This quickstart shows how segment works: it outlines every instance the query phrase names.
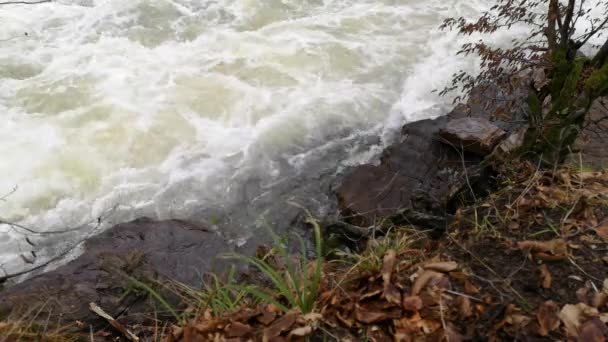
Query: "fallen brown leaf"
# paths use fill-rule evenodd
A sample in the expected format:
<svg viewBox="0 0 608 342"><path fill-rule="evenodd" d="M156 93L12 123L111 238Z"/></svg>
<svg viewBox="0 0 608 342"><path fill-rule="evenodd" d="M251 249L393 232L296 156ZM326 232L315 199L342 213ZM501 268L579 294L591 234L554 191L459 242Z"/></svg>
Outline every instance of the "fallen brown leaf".
<svg viewBox="0 0 608 342"><path fill-rule="evenodd" d="M567 259L567 255L563 254L555 255L543 252L538 252L533 255L533 257L539 260L544 261L559 261Z"/></svg>
<svg viewBox="0 0 608 342"><path fill-rule="evenodd" d="M265 309L260 316L256 317L257 320L261 323L265 325L269 325L271 323L275 320L277 314L266 307Z"/></svg>
<svg viewBox="0 0 608 342"><path fill-rule="evenodd" d="M560 320L558 316L559 308L555 302L551 301L547 301L540 305L536 316L538 321L539 327L538 333L542 336L546 336L552 331L558 328L560 324Z"/></svg>
<svg viewBox="0 0 608 342"><path fill-rule="evenodd" d="M423 267L424 269L447 273L447 272L451 272L457 269L458 268L458 264L457 263L452 261L447 261L449 262L437 262L426 264Z"/></svg>
<svg viewBox="0 0 608 342"><path fill-rule="evenodd" d="M586 171L584 172L578 172L573 174L573 176L579 180L584 181L585 181L598 178L602 177L602 173L593 171Z"/></svg>
<svg viewBox="0 0 608 342"><path fill-rule="evenodd" d="M391 283L391 278L395 263L396 259L396 252L393 250L389 250L384 257L382 270L383 288L383 295L386 300L390 302L395 304L400 305L401 299L401 294L399 290Z"/></svg>
<svg viewBox="0 0 608 342"><path fill-rule="evenodd" d="M541 264L539 268L540 271L541 285L543 288L547 289L551 288L552 282L552 278L551 273L550 273L546 264Z"/></svg>
<svg viewBox="0 0 608 342"><path fill-rule="evenodd" d="M272 304L269 304L265 306L265 310L275 313L280 313L281 311L281 309L276 306Z"/></svg>
<svg viewBox="0 0 608 342"><path fill-rule="evenodd" d="M180 337L180 341L188 342L192 341L196 338L200 338L201 336L197 330L193 327L191 326L187 326L183 328L182 334Z"/></svg>
<svg viewBox="0 0 608 342"><path fill-rule="evenodd" d="M391 276L394 268L396 257L396 253L394 250L390 250L384 255L383 262L382 270L381 272L384 286L386 287L390 282Z"/></svg>
<svg viewBox="0 0 608 342"><path fill-rule="evenodd" d="M389 342L393 340L387 335L387 334L384 330L377 326L370 326L365 330L365 334L366 338L370 341L377 342Z"/></svg>
<svg viewBox="0 0 608 342"><path fill-rule="evenodd" d="M401 293L398 288L394 285L389 283L385 287L383 295L385 299L389 302L398 305L402 304L401 303Z"/></svg>
<svg viewBox="0 0 608 342"><path fill-rule="evenodd" d="M600 308L604 306L608 303L608 294L604 293L605 292L601 292L599 293L595 293L593 297L591 302L592 306L596 308Z"/></svg>
<svg viewBox="0 0 608 342"><path fill-rule="evenodd" d="M313 330L311 326L303 326L305 327L300 327L295 329L290 332L289 336L290 338L295 337L303 337L309 335Z"/></svg>
<svg viewBox="0 0 608 342"><path fill-rule="evenodd" d="M563 172L559 172L558 175L561 180L566 186L566 187L571 188L572 186L570 174L571 173L567 172L561 171Z"/></svg>
<svg viewBox="0 0 608 342"><path fill-rule="evenodd" d="M442 277L442 274L434 271L429 270L425 270L418 278L417 277L412 287L411 294L413 296L417 296L420 292L432 279Z"/></svg>
<svg viewBox="0 0 608 342"><path fill-rule="evenodd" d="M423 308L423 302L419 296L408 296L410 297L405 297L403 300L403 306L404 310L412 312L416 312Z"/></svg>
<svg viewBox="0 0 608 342"><path fill-rule="evenodd" d="M221 329L221 328L225 322L221 320L213 319L209 320L205 320L193 326L194 329L203 334Z"/></svg>
<svg viewBox="0 0 608 342"><path fill-rule="evenodd" d="M505 311L504 318L493 327L493 331L498 331L502 329L516 331L523 329L531 320L531 318L521 313L521 309L513 304L508 304Z"/></svg>
<svg viewBox="0 0 608 342"><path fill-rule="evenodd" d="M401 316L400 309L386 310L386 309L381 311L371 310L357 305L355 311L355 316L356 320L362 323L367 324L372 324L380 322L397 318Z"/></svg>
<svg viewBox="0 0 608 342"><path fill-rule="evenodd" d="M583 303L589 303L590 300L594 291L591 282L587 281L588 282L585 282L584 286L576 290L575 294L578 301L578 302Z"/></svg>
<svg viewBox="0 0 608 342"><path fill-rule="evenodd" d="M302 321L310 323L315 323L323 319L323 315L322 314L313 312L314 313L310 313L303 315L300 317Z"/></svg>
<svg viewBox="0 0 608 342"><path fill-rule="evenodd" d="M608 218L605 218L594 230L596 233L603 241L608 243Z"/></svg>
<svg viewBox="0 0 608 342"><path fill-rule="evenodd" d="M567 242L563 239L557 239L549 241L533 241L529 240L523 241L517 243L519 249L534 254L544 260L550 259L565 258L568 252L567 247Z"/></svg>
<svg viewBox="0 0 608 342"><path fill-rule="evenodd" d="M365 294L360 297L360 301L362 301L370 299L378 296L382 294L383 293L383 289L378 289Z"/></svg>
<svg viewBox="0 0 608 342"><path fill-rule="evenodd" d="M578 341L585 342L602 342L606 341L606 337L608 334L608 330L605 325L600 319L596 317L586 322L581 326L579 335L578 336Z"/></svg>
<svg viewBox="0 0 608 342"><path fill-rule="evenodd" d="M508 225L509 230L512 231L516 231L520 228L520 224L519 223L515 221L511 221Z"/></svg>
<svg viewBox="0 0 608 342"><path fill-rule="evenodd" d="M289 312L280 318L276 320L273 324L264 330L264 340L268 340L278 336L282 333L288 331L295 323L299 313L295 312Z"/></svg>
<svg viewBox="0 0 608 342"><path fill-rule="evenodd" d="M570 336L574 337L578 337L580 329L581 324L588 319L599 315L597 310L583 303L580 303L575 305L571 304L568 304L564 306L558 315L560 319L564 324L566 328L566 333Z"/></svg>
<svg viewBox="0 0 608 342"><path fill-rule="evenodd" d="M253 332L254 329L249 325L238 322L234 322L230 324L225 328L226 333L226 337L232 338L237 337L242 337Z"/></svg>
<svg viewBox="0 0 608 342"><path fill-rule="evenodd" d="M467 294L472 295L479 293L479 289L472 283L468 280L465 280L464 286L466 295Z"/></svg>
<svg viewBox="0 0 608 342"><path fill-rule="evenodd" d="M603 283L602 288L600 292L595 293L592 299L591 303L593 307L597 308L601 308L608 304L608 278L603 281Z"/></svg>
<svg viewBox="0 0 608 342"><path fill-rule="evenodd" d="M428 335L433 333L442 328L442 325L439 321L422 319L418 313L416 313L411 317L403 317L400 319L394 321L395 328L394 341L415 341L419 340L424 341L425 339L416 338L423 334Z"/></svg>
<svg viewBox="0 0 608 342"><path fill-rule="evenodd" d="M343 317L340 312L336 312L336 318L344 325L349 328L352 328L355 323L353 320Z"/></svg>
<svg viewBox="0 0 608 342"><path fill-rule="evenodd" d="M170 329L170 333L167 339L167 342L177 341L180 340L183 334L184 330L182 327L180 327L173 325Z"/></svg>
<svg viewBox="0 0 608 342"><path fill-rule="evenodd" d="M452 323L448 323L446 327L445 328L445 337L447 342L460 342L466 339L464 337Z"/></svg>
<svg viewBox="0 0 608 342"><path fill-rule="evenodd" d="M462 318L466 318L471 317L473 313L472 311L472 307L470 299L467 297L459 297L457 300L458 308L460 315Z"/></svg>
<svg viewBox="0 0 608 342"><path fill-rule="evenodd" d="M560 203L569 203L570 199L569 192L564 191L557 187L551 186L552 187L538 186L538 190L544 193L548 196L550 200L556 201Z"/></svg>

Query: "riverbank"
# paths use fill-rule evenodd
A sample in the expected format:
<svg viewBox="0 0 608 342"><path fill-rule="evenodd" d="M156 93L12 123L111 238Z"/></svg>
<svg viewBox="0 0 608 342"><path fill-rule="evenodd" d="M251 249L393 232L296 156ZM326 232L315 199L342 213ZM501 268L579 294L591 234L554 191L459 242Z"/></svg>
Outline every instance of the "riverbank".
<svg viewBox="0 0 608 342"><path fill-rule="evenodd" d="M345 179L337 194L345 223L332 226L342 234L350 235L351 247L363 246L358 253L340 252L325 262L318 295L311 313L303 313L296 307L286 313L274 305L253 305L220 316L209 308L183 326L171 330L170 341L217 340L311 340L371 341L554 340L603 341L608 337L608 248L608 173L604 168L606 159L585 153L586 148L571 156L570 163L546 170L528 161L508 158L508 154L523 143L525 125L512 110L510 118L497 118L502 101L488 103L483 93L472 94L470 102L444 117L405 125L400 142L384 151L380 165L362 165ZM603 99L597 102L575 145L581 147L603 144L607 133L604 119L608 113ZM281 271L289 273L287 262L274 262ZM515 92L514 98L526 98Z"/></svg>
<svg viewBox="0 0 608 342"><path fill-rule="evenodd" d="M542 172L529 163L518 163L501 176L500 191L458 210L443 236L433 239L432 234L407 226L391 226L391 231L381 238L369 240L366 249L360 254L345 255L324 265L324 276L313 312L306 315L294 310L284 314L274 306L254 305L220 317L208 310L182 327L171 329L170 341L236 340L302 340L305 336L318 340L361 341L407 341L520 340L553 341L557 340L602 341L608 336L605 324L608 319L608 260L607 256L608 173L561 168L553 172Z"/></svg>
<svg viewBox="0 0 608 342"><path fill-rule="evenodd" d="M604 168L606 160L585 154L585 148L570 158L570 164L547 170L527 161L507 158L508 153L522 144L525 126L512 116L504 121L492 114L505 112L483 99L497 97L472 95L470 102L444 117L405 125L401 142L384 151L380 165L363 165L347 177L337 193L345 223L333 225L362 248L360 253L339 253L324 264L320 289L312 313L302 313L297 307L286 313L273 305L254 305L221 316L208 309L182 327L171 330L171 341L214 340L300 340L306 337L321 340L357 341L472 340L558 340L603 341L608 337L608 248L608 173ZM578 146L604 144L607 130L603 118L608 118L604 100L599 100L579 136ZM289 273L284 261L277 264L283 272ZM461 153L451 154L455 145Z"/></svg>
<svg viewBox="0 0 608 342"><path fill-rule="evenodd" d="M228 250L208 226L182 221L158 222L142 219L113 228L88 241L83 255L73 262L0 293L1 333L15 337L40 334L70 332L75 339L86 339L91 331L97 340L126 335L88 307L93 301L124 327L148 341L164 336L170 340L255 339L293 339L308 336L356 340L366 338L379 341L417 336L422 339L510 339L525 336L548 339L604 335L608 296L603 277L608 271L606 226L608 178L601 155L592 159L582 151L577 164L543 171L536 164L507 158L508 152L521 145L526 122L526 105L516 106L521 112L503 110L501 103L526 99L524 79L520 90L501 99L493 89L475 90L466 105L458 105L448 116L405 124L398 142L383 151L379 164L356 166L334 191L341 217L317 218L324 231L325 259L311 314L291 310L264 272L247 271L238 279L240 284L265 285L274 305L262 304L241 287L230 287L231 279L202 277L205 271L226 269L226 260L215 258ZM599 101L582 133L580 146L602 145L608 113ZM277 268L279 276L285 274L288 263L275 244L258 249L257 256ZM312 262L297 273L306 277L321 269ZM196 291L176 290L176 281ZM212 305L221 293L220 307ZM200 288L200 280L206 280L207 287ZM275 304L287 305L285 311Z"/></svg>

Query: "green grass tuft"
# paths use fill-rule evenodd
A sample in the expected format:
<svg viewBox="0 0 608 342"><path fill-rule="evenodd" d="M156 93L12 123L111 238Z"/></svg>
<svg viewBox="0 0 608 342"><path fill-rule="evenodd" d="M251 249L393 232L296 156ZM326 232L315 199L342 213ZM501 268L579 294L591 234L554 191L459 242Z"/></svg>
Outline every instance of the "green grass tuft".
<svg viewBox="0 0 608 342"><path fill-rule="evenodd" d="M298 261L294 261L290 255L284 242L275 234L271 232L274 244L273 249L285 262L285 270L278 270L267 261L262 258L239 255L230 255L229 258L245 262L256 268L261 272L272 282L274 289L282 298L284 302L254 286L247 286L233 285L232 287L246 292L262 301L273 304L285 312L291 310L298 310L304 313L312 312L318 294L323 270L323 245L321 235L321 228L317 222L309 216L308 222L314 227L315 247L315 257L313 270L309 270L305 244L301 237L296 236L300 244L301 254Z"/></svg>

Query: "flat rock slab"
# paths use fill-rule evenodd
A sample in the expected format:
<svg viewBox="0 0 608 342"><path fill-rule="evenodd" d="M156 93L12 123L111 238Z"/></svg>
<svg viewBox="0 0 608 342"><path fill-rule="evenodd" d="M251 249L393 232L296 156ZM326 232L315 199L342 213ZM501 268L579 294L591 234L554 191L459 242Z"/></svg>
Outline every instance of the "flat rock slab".
<svg viewBox="0 0 608 342"><path fill-rule="evenodd" d="M380 165L365 165L355 168L336 191L339 207L344 218L355 225L362 226L372 225L383 218L395 214L399 209L410 208L432 213L439 213L444 211L442 198L450 191L450 184L455 182L459 175L455 170L460 169L463 162L460 155L450 146L440 143L436 137L442 127L450 120L451 115L432 120L423 120L404 126L401 142L394 144L383 151ZM478 163L478 157L466 155L465 164Z"/></svg>
<svg viewBox="0 0 608 342"><path fill-rule="evenodd" d="M444 139L446 143L450 144L456 148L461 148L467 151L481 155L486 155L492 152L493 148L505 137L506 132L495 125L485 118L466 117L457 119L450 120L440 131L440 136Z"/></svg>
<svg viewBox="0 0 608 342"><path fill-rule="evenodd" d="M40 311L38 316L44 319L49 315L57 319L56 315L61 313L61 322L72 323L77 320L89 322L101 321L88 308L89 302L95 302L105 311L116 318L129 316L129 322L146 320L142 315L154 315L155 311L167 311L154 305L153 300L145 300L145 291L135 288L130 278L142 280L153 287L155 279L159 281L170 279L195 287L200 287L203 274L215 266L220 268L222 264L216 264L216 257L228 251L228 246L222 238L198 224L181 220L159 221L143 218L128 223L120 224L86 241L83 254L73 261L50 272L39 275L27 280L0 293L0 319L6 314L16 315L31 310Z"/></svg>

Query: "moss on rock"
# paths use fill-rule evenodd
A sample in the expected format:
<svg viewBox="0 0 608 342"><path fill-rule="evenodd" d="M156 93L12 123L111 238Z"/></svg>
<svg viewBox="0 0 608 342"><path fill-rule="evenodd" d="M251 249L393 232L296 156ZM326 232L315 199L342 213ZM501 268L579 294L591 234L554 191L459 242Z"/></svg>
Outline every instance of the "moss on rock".
<svg viewBox="0 0 608 342"><path fill-rule="evenodd" d="M554 98L554 104L551 113L562 116L568 114L568 109L572 107L573 103L577 98L577 87L586 63L588 62L588 58L578 58L568 64L568 71L564 71L563 75L558 76L564 80L561 86L561 89L558 96Z"/></svg>

